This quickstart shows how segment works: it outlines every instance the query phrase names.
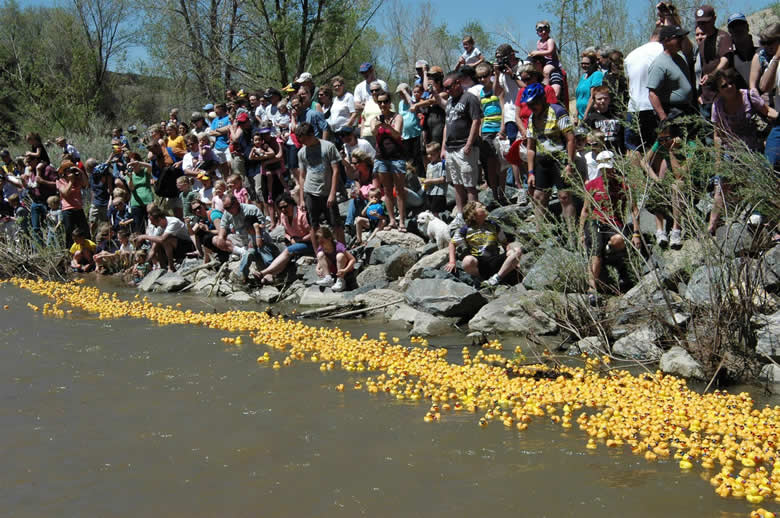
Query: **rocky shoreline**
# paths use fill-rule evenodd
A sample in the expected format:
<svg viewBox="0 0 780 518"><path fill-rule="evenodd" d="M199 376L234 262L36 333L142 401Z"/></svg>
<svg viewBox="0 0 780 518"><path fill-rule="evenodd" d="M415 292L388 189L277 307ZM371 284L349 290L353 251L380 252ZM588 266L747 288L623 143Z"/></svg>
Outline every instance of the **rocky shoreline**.
<svg viewBox="0 0 780 518"><path fill-rule="evenodd" d="M299 316L339 318L373 316L408 327L410 335L428 337L450 333L455 329L477 335L561 335L561 349L573 354L606 354L652 365L657 363L662 371L689 378L708 379L712 369L695 345L703 336L701 319L694 318L698 307L710 303L712 287L726 269L707 265L703 243L690 239L681 250L652 250L641 278L621 295L610 297L599 308L590 307L585 294L570 292L586 274L585 257L562 246L553 238L534 245L535 230L529 206L512 205L493 209L489 216L525 248L515 284L483 289L459 269L454 275L442 270L447 261L447 249L439 250L414 232L379 231L358 253L360 266L348 283L349 291L337 292L318 286L313 258L302 258L275 287L242 283L236 259L219 268L218 264L205 265L198 259L187 259L175 274L159 269L148 274L138 287L141 291L166 292L190 291L247 304L281 303L294 308ZM772 362L780 359L780 297L780 244L764 250L753 281L762 284L756 304L761 316L754 319L757 339L753 368L760 371L760 379L780 382L780 367ZM735 264L749 260L754 245L745 225L735 224L720 229L714 241ZM685 330L686 343L671 339L669 330ZM280 242L284 238L279 226L271 235Z"/></svg>

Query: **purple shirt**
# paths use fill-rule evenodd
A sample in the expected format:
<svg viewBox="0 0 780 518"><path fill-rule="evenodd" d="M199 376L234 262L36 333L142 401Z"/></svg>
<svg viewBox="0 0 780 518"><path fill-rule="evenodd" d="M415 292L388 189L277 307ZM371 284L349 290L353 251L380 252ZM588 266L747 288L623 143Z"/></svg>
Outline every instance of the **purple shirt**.
<svg viewBox="0 0 780 518"><path fill-rule="evenodd" d="M330 253L326 252L322 246L318 246L317 253L321 252L321 251L325 253L327 260L328 258L330 273L335 274L337 270L336 262L336 258L337 254L341 253L345 253L347 250L344 244L335 240L335 246L333 252Z"/></svg>
<svg viewBox="0 0 780 518"><path fill-rule="evenodd" d="M732 114L726 113L724 99L719 96L712 105L712 113L711 120L713 124L734 139L740 139L753 151L761 150L761 143L758 138L751 118L752 114L757 112L757 108L765 106L765 102L755 90L749 91L742 88L739 92L742 102L742 107ZM733 147L726 138L724 144L728 147Z"/></svg>

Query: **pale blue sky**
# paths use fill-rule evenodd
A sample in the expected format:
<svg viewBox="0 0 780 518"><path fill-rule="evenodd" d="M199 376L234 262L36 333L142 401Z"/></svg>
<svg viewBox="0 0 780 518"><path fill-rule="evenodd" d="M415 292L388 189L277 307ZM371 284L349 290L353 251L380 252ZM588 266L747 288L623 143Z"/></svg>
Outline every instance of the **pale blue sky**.
<svg viewBox="0 0 780 518"><path fill-rule="evenodd" d="M494 37L497 42L508 40L500 36L508 31L514 40L520 42L531 41L536 37L533 28L536 21L549 16L538 5L542 2L532 0L522 7L517 0L491 0L489 8L475 8L475 0L430 0L434 12L446 22L451 31L457 30L470 21L479 20L485 28L492 27L498 35ZM727 3L729 12L719 12L719 22L725 22L731 12L740 11L748 13L767 7L775 3L771 0L734 0ZM633 10L637 16L645 16L647 3L645 0L630 1L629 6L638 6ZM33 0L18 0L21 6L36 5L44 6L52 5L53 1ZM145 56L143 48L135 48L130 53L128 61L132 62ZM410 7L411 13L420 4L419 0L400 0ZM68 4L68 0L58 0L57 3ZM139 18L134 24L143 23ZM382 16L380 10L377 16Z"/></svg>

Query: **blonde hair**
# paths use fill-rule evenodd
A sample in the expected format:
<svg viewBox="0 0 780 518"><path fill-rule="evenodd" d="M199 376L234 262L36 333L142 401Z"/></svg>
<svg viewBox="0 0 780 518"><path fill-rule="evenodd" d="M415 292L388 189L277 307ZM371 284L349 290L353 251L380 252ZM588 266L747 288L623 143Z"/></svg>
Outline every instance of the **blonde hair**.
<svg viewBox="0 0 780 518"><path fill-rule="evenodd" d="M60 203L60 197L57 195L52 195L47 198L47 205L51 208L54 206L59 207Z"/></svg>
<svg viewBox="0 0 780 518"><path fill-rule="evenodd" d="M120 199L123 201L127 202L129 198L127 191L120 187L116 187L112 192L112 197L115 199Z"/></svg>

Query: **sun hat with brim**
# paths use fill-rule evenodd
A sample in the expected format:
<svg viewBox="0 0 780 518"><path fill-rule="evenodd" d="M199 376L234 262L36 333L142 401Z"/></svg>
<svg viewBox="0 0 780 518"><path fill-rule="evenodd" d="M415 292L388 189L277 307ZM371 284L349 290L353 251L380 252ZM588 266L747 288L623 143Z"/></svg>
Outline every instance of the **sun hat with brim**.
<svg viewBox="0 0 780 518"><path fill-rule="evenodd" d="M530 85L529 85L524 89L522 97L521 102L527 104L539 99L545 99L545 94L543 85L539 83L535 83Z"/></svg>
<svg viewBox="0 0 780 518"><path fill-rule="evenodd" d="M400 93L402 91L408 91L409 89L409 85L406 83L399 83L395 91L396 93Z"/></svg>

